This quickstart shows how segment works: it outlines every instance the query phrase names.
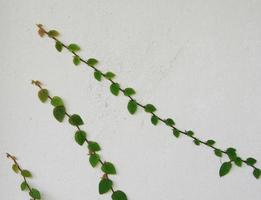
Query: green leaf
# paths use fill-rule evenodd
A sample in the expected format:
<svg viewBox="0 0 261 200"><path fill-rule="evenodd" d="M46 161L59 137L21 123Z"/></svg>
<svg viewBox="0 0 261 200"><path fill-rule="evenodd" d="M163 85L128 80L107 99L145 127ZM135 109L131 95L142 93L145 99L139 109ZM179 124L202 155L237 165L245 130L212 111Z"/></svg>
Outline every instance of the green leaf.
<svg viewBox="0 0 261 200"><path fill-rule="evenodd" d="M41 102L46 102L48 98L48 96L49 94L47 89L42 89L38 92L38 96Z"/></svg>
<svg viewBox="0 0 261 200"><path fill-rule="evenodd" d="M190 130L185 133L189 136L193 136L194 134L194 132Z"/></svg>
<svg viewBox="0 0 261 200"><path fill-rule="evenodd" d="M57 106L63 106L64 105L63 101L60 97L56 96L54 96L51 101L51 104L56 107Z"/></svg>
<svg viewBox="0 0 261 200"><path fill-rule="evenodd" d="M133 88L126 88L124 91L124 95L127 96L131 96L137 93L135 91Z"/></svg>
<svg viewBox="0 0 261 200"><path fill-rule="evenodd" d="M92 167L96 167L99 162L100 157L99 156L99 155L95 153L96 154L91 154L89 158L89 161L92 166Z"/></svg>
<svg viewBox="0 0 261 200"><path fill-rule="evenodd" d="M58 31L54 30L51 30L48 32L48 36L51 37L56 37L60 35Z"/></svg>
<svg viewBox="0 0 261 200"><path fill-rule="evenodd" d="M90 66L95 66L98 62L99 61L94 58L91 58L87 60L87 64Z"/></svg>
<svg viewBox="0 0 261 200"><path fill-rule="evenodd" d="M151 104L147 104L144 109L145 109L145 113L146 112L152 113L156 111L156 110L155 106Z"/></svg>
<svg viewBox="0 0 261 200"><path fill-rule="evenodd" d="M29 193L30 196L35 199L41 199L41 195L39 191L37 189L33 188L32 189Z"/></svg>
<svg viewBox="0 0 261 200"><path fill-rule="evenodd" d="M68 50L72 52L75 52L80 50L80 47L76 44L72 43L74 44L70 44L68 47Z"/></svg>
<svg viewBox="0 0 261 200"><path fill-rule="evenodd" d="M215 149L214 152L216 156L221 157L222 157L222 151L219 149Z"/></svg>
<svg viewBox="0 0 261 200"><path fill-rule="evenodd" d="M196 139L193 141L195 145L200 145L200 141Z"/></svg>
<svg viewBox="0 0 261 200"><path fill-rule="evenodd" d="M30 171L26 170L22 170L21 173L22 176L30 178L28 177L32 177L32 175Z"/></svg>
<svg viewBox="0 0 261 200"><path fill-rule="evenodd" d="M16 173L20 172L19 171L18 165L17 164L13 164L12 166L12 170Z"/></svg>
<svg viewBox="0 0 261 200"><path fill-rule="evenodd" d="M25 181L23 181L20 186L21 190L24 191L28 189L28 187Z"/></svg>
<svg viewBox="0 0 261 200"><path fill-rule="evenodd" d="M120 85L117 83L112 83L110 87L110 90L113 95L118 96L120 89Z"/></svg>
<svg viewBox="0 0 261 200"><path fill-rule="evenodd" d="M58 106L53 109L53 114L56 120L59 120L57 121L62 122L64 120L66 113L65 107L63 106Z"/></svg>
<svg viewBox="0 0 261 200"><path fill-rule="evenodd" d="M134 100L130 100L127 106L128 110L130 114L134 114L137 110L137 102Z"/></svg>
<svg viewBox="0 0 261 200"><path fill-rule="evenodd" d="M81 130L80 130L76 132L75 135L75 140L79 145L83 145L85 141L86 137L86 132L85 132Z"/></svg>
<svg viewBox="0 0 261 200"><path fill-rule="evenodd" d="M251 157L249 158L247 158L246 163L249 165L253 165L257 162L256 159L255 159Z"/></svg>
<svg viewBox="0 0 261 200"><path fill-rule="evenodd" d="M220 177L222 177L228 174L232 167L232 166L231 162L224 162L221 166L219 172Z"/></svg>
<svg viewBox="0 0 261 200"><path fill-rule="evenodd" d="M99 194L103 194L108 192L111 188L113 184L113 183L110 179L104 178L106 179L102 179L99 184Z"/></svg>
<svg viewBox="0 0 261 200"><path fill-rule="evenodd" d="M79 56L74 56L73 59L74 66L75 64L76 66L80 64L81 61Z"/></svg>
<svg viewBox="0 0 261 200"><path fill-rule="evenodd" d="M115 74L112 72L107 72L105 75L105 76L107 79L111 79L115 77Z"/></svg>
<svg viewBox="0 0 261 200"><path fill-rule="evenodd" d="M175 125L175 123L173 119L169 118L165 120L165 124L169 126L171 126Z"/></svg>
<svg viewBox="0 0 261 200"><path fill-rule="evenodd" d="M107 174L113 174L111 175L116 174L116 170L114 166L111 162L104 162L104 163L101 168L102 171Z"/></svg>
<svg viewBox="0 0 261 200"><path fill-rule="evenodd" d="M213 140L207 140L206 144L209 146L213 146L216 142Z"/></svg>
<svg viewBox="0 0 261 200"><path fill-rule="evenodd" d="M157 116L153 115L152 115L151 119L151 123L154 125L157 125L159 120Z"/></svg>
<svg viewBox="0 0 261 200"><path fill-rule="evenodd" d="M103 74L99 71L95 71L94 74L95 79L99 81L101 81L102 75Z"/></svg>
<svg viewBox="0 0 261 200"><path fill-rule="evenodd" d="M261 172L261 170L259 169L254 169L253 174L256 179L259 179Z"/></svg>
<svg viewBox="0 0 261 200"><path fill-rule="evenodd" d="M92 152L100 151L101 150L100 145L96 142L90 141L88 144L88 149Z"/></svg>
<svg viewBox="0 0 261 200"><path fill-rule="evenodd" d="M57 41L56 40L55 47L58 52L61 52L63 48L63 46L61 42Z"/></svg>
<svg viewBox="0 0 261 200"><path fill-rule="evenodd" d="M176 129L173 129L173 135L178 138L180 136L180 132Z"/></svg>
<svg viewBox="0 0 261 200"><path fill-rule="evenodd" d="M76 114L72 114L74 115L71 115L69 119L69 123L74 126L77 126L85 124L84 123L80 116Z"/></svg>
<svg viewBox="0 0 261 200"><path fill-rule="evenodd" d="M114 192L113 193L111 197L112 197L112 200L127 200L127 196L126 195L123 191L118 190Z"/></svg>
<svg viewBox="0 0 261 200"><path fill-rule="evenodd" d="M239 167L243 166L242 165L242 159L239 157L237 157L234 161L235 164Z"/></svg>
<svg viewBox="0 0 261 200"><path fill-rule="evenodd" d="M227 149L226 152L228 156L230 159L231 160L235 160L237 158L236 149L235 149L231 147Z"/></svg>

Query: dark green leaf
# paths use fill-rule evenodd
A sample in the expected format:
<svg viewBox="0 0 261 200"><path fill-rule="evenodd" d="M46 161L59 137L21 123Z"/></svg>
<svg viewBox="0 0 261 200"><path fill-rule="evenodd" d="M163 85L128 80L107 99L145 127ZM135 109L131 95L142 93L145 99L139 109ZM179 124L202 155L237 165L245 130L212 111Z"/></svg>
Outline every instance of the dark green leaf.
<svg viewBox="0 0 261 200"><path fill-rule="evenodd" d="M84 123L80 116L76 114L74 114L70 116L69 121L70 124L76 126L83 125Z"/></svg>
<svg viewBox="0 0 261 200"><path fill-rule="evenodd" d="M173 129L173 135L178 138L180 136L180 132L176 129Z"/></svg>
<svg viewBox="0 0 261 200"><path fill-rule="evenodd" d="M99 61L94 58L91 58L87 60L87 64L90 66L95 66L98 62Z"/></svg>
<svg viewBox="0 0 261 200"><path fill-rule="evenodd" d="M109 191L111 188L113 184L113 183L110 179L104 178L106 179L102 179L99 184L99 194L103 194Z"/></svg>
<svg viewBox="0 0 261 200"><path fill-rule="evenodd" d="M28 189L28 187L25 181L23 181L20 186L21 190L23 191Z"/></svg>
<svg viewBox="0 0 261 200"><path fill-rule="evenodd" d="M112 83L110 87L110 90L113 95L118 96L120 89L120 85L117 83Z"/></svg>
<svg viewBox="0 0 261 200"><path fill-rule="evenodd" d="M127 96L131 96L135 94L136 93L134 89L132 88L126 88L124 91L124 95Z"/></svg>
<svg viewBox="0 0 261 200"><path fill-rule="evenodd" d="M249 157L251 158L247 158L246 163L249 165L253 165L257 162L256 159Z"/></svg>
<svg viewBox="0 0 261 200"><path fill-rule="evenodd" d="M115 74L112 72L107 72L105 75L105 76L107 79L111 79L115 77Z"/></svg>
<svg viewBox="0 0 261 200"><path fill-rule="evenodd" d="M254 169L253 174L257 180L260 176L261 172L261 170L260 169Z"/></svg>
<svg viewBox="0 0 261 200"><path fill-rule="evenodd" d="M114 166L111 162L104 162L104 163L101 168L102 171L107 174L116 174L116 170Z"/></svg>
<svg viewBox="0 0 261 200"><path fill-rule="evenodd" d="M214 152L216 156L221 157L222 157L222 151L219 149L215 149Z"/></svg>
<svg viewBox="0 0 261 200"><path fill-rule="evenodd" d="M86 136L86 132L85 132L81 130L80 130L76 132L75 135L75 140L79 145L83 145L84 141L85 143Z"/></svg>
<svg viewBox="0 0 261 200"><path fill-rule="evenodd" d="M59 32L55 30L51 30L48 32L48 36L51 37L55 37L59 36Z"/></svg>
<svg viewBox="0 0 261 200"><path fill-rule="evenodd" d="M224 162L221 166L219 172L220 177L224 176L229 173L230 169L231 171L232 166L231 162Z"/></svg>
<svg viewBox="0 0 261 200"><path fill-rule="evenodd" d="M12 167L13 171L16 173L20 172L19 171L19 169L17 165L17 164L13 164Z"/></svg>
<svg viewBox="0 0 261 200"><path fill-rule="evenodd" d="M54 96L51 101L51 104L56 107L57 106L63 106L64 105L63 101L60 97L56 96Z"/></svg>
<svg viewBox="0 0 261 200"><path fill-rule="evenodd" d="M196 139L194 141L195 146L196 145L200 145L200 141Z"/></svg>
<svg viewBox="0 0 261 200"><path fill-rule="evenodd" d="M100 159L99 155L95 153L96 154L91 154L89 158L89 161L92 166L93 167L97 166L98 162L99 164L99 159Z"/></svg>
<svg viewBox="0 0 261 200"><path fill-rule="evenodd" d="M242 165L242 159L239 157L237 157L234 161L235 164L239 167L243 166Z"/></svg>
<svg viewBox="0 0 261 200"><path fill-rule="evenodd" d="M88 149L92 152L100 151L101 149L98 143L96 142L90 141L88 144Z"/></svg>
<svg viewBox="0 0 261 200"><path fill-rule="evenodd" d="M157 125L159 120L157 116L153 115L152 115L151 119L151 123L154 125Z"/></svg>
<svg viewBox="0 0 261 200"><path fill-rule="evenodd" d="M99 71L95 71L94 74L95 79L99 81L101 81L102 75L103 74Z"/></svg>
<svg viewBox="0 0 261 200"><path fill-rule="evenodd" d="M30 196L35 199L41 199L41 195L39 191L37 189L33 188L32 189L29 193Z"/></svg>
<svg viewBox="0 0 261 200"><path fill-rule="evenodd" d="M73 59L74 66L75 64L76 66L80 64L81 61L79 56L74 56Z"/></svg>
<svg viewBox="0 0 261 200"><path fill-rule="evenodd" d="M30 171L26 170L22 170L21 173L22 176L27 177L32 177L32 173L31 175Z"/></svg>
<svg viewBox="0 0 261 200"><path fill-rule="evenodd" d="M213 146L216 142L213 140L207 140L206 144L209 146Z"/></svg>
<svg viewBox="0 0 261 200"><path fill-rule="evenodd" d="M145 112L147 112L152 113L156 111L156 110L155 106L151 104L147 104L145 107Z"/></svg>
<svg viewBox="0 0 261 200"><path fill-rule="evenodd" d="M173 119L169 118L165 120L165 124L169 126L171 126L175 125L175 123Z"/></svg>
<svg viewBox="0 0 261 200"><path fill-rule="evenodd" d="M113 192L112 196L112 200L127 200L127 196L126 195L123 191L118 190L114 192Z"/></svg>
<svg viewBox="0 0 261 200"><path fill-rule="evenodd" d="M46 102L48 98L48 96L49 94L47 89L42 89L38 92L38 96L41 101L42 102Z"/></svg>
<svg viewBox="0 0 261 200"><path fill-rule="evenodd" d="M127 106L128 110L130 114L134 114L136 112L137 108L137 102L134 100L130 100Z"/></svg>
<svg viewBox="0 0 261 200"><path fill-rule="evenodd" d="M235 160L237 158L236 149L235 149L231 147L227 149L226 152L228 156L230 159L231 160Z"/></svg>
<svg viewBox="0 0 261 200"><path fill-rule="evenodd" d="M193 136L194 134L194 132L190 130L185 133L189 136Z"/></svg>
<svg viewBox="0 0 261 200"><path fill-rule="evenodd" d="M56 40L55 47L58 52L61 52L63 48L63 46L61 42L57 41Z"/></svg>
<svg viewBox="0 0 261 200"><path fill-rule="evenodd" d="M65 117L66 111L64 106L58 106L53 109L53 114L57 121L58 120L60 122L62 122L63 121Z"/></svg>
<svg viewBox="0 0 261 200"><path fill-rule="evenodd" d="M68 47L68 50L72 52L75 52L80 50L80 47L76 44L72 43L74 44L70 44Z"/></svg>

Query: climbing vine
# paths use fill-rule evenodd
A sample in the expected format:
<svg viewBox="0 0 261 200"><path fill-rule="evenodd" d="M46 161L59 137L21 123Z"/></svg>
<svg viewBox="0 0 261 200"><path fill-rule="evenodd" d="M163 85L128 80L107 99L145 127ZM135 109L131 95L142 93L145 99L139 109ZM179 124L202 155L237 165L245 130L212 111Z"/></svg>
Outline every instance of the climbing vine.
<svg viewBox="0 0 261 200"><path fill-rule="evenodd" d="M38 24L38 34L42 37L46 35L55 41L55 46L56 50L60 52L64 49L66 49L73 54L73 63L77 66L83 63L85 64L94 70L94 78L98 81L105 79L110 82L110 90L113 95L117 96L121 93L129 99L127 106L129 113L133 115L140 108L150 115L151 119L151 123L156 126L160 122L164 123L167 126L172 130L172 134L178 139L181 135L191 138L194 144L198 146L203 145L213 150L214 156L221 157L225 155L228 157L227 161L222 164L219 169L219 173L220 177L227 175L231 170L233 166L241 167L245 164L253 169L252 174L257 180L260 176L261 170L255 166L256 162L257 162L255 158L250 157L246 159L241 158L234 147L230 147L226 149L222 149L216 146L216 141L212 139L206 140L201 139L195 136L193 130L183 131L176 127L175 121L171 118L165 118L161 117L156 113L157 109L154 105L149 103L144 105L140 103L133 97L136 92L132 87L123 88L119 83L114 80L116 75L112 72L103 72L97 68L98 60L94 58L90 58L87 60L83 59L78 53L81 49L79 45L74 43L67 45L58 39L59 33L58 31L54 30L47 31L41 24Z"/></svg>
<svg viewBox="0 0 261 200"><path fill-rule="evenodd" d="M16 173L21 175L23 179L22 183L20 185L20 189L23 191L28 191L29 195L34 199L32 200L41 199L41 194L38 189L34 188L32 188L29 184L28 179L33 177L30 171L22 168L18 163L17 158L14 156L8 153L6 153L7 157L13 161L12 170Z"/></svg>
<svg viewBox="0 0 261 200"><path fill-rule="evenodd" d="M100 163L101 167L101 171L105 174L102 177L98 187L99 194L104 194L110 191L112 192L112 200L127 200L127 196L123 191L119 190L113 190L113 181L109 177L109 175L116 175L116 168L112 162L104 161L101 160L99 152L101 151L100 145L95 141L91 141L87 139L87 133L79 127L84 124L84 122L81 117L77 114L68 114L65 107L64 103L61 97L57 96L51 97L47 89L42 88L40 81L32 81L32 84L36 85L39 89L38 96L41 102L46 103L49 99L51 104L54 108L53 109L53 115L57 121L62 122L64 121L65 117L68 117L68 122L77 129L74 135L74 138L77 144L83 146L86 142L89 153L89 161L92 167L97 167Z"/></svg>

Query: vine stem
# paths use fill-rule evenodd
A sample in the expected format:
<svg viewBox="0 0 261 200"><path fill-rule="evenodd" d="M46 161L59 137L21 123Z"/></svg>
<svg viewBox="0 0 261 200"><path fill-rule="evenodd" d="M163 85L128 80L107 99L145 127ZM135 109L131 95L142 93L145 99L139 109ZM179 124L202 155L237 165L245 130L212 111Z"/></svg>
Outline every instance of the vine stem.
<svg viewBox="0 0 261 200"><path fill-rule="evenodd" d="M77 56L80 60L80 61L84 63L95 71L100 72L102 76L112 84L118 83L109 78L107 78L105 74L106 73L104 73L94 66L89 65L86 60L83 59L80 55L75 52L70 50L67 45L55 37L51 36L49 36L48 31L45 30L41 24L37 24L37 26L43 33L47 35L51 38L57 42L58 42L65 48L75 56ZM203 140L196 137L192 135L187 134L187 132L185 131L180 130L180 129L173 125L170 125L171 128L176 131L186 136L198 141L200 143L204 145L213 149L214 150L218 150L229 157L227 152L226 151L216 147L212 145L208 145L207 142L203 141ZM129 99L135 101L139 107L145 109L145 105L137 101L137 100L130 96L127 96ZM152 115L156 117L162 122L166 125L166 121L161 117L154 112L151 112ZM254 169L259 170L261 170L253 165L249 165L246 160L243 159L239 157L237 158L241 160L241 161ZM119 88L120 92L124 94L124 89L120 87Z"/></svg>
<svg viewBox="0 0 261 200"><path fill-rule="evenodd" d="M32 84L36 85L39 89L43 89L41 85L43 84L39 81L32 80ZM98 160L101 165L105 165L103 164L106 163L99 158ZM65 110L65 115L69 118L72 116L66 111ZM82 131L83 130L79 127L81 126L76 125L76 127L78 131ZM85 137L85 142L88 144L90 144L90 141L86 138ZM110 189L112 192L113 194L115 191L112 186ZM49 95L48 94L48 99L52 100L53 98ZM109 178L109 176L106 172L104 177ZM92 153L94 152L89 152Z"/></svg>
<svg viewBox="0 0 261 200"><path fill-rule="evenodd" d="M14 156L8 153L6 153L7 157L8 158L12 160L17 167L21 175L22 176L25 183L30 192L32 193L32 189L28 183L28 182L25 176L22 175L22 172L23 170L17 161L17 158ZM35 200L34 198L33 200Z"/></svg>

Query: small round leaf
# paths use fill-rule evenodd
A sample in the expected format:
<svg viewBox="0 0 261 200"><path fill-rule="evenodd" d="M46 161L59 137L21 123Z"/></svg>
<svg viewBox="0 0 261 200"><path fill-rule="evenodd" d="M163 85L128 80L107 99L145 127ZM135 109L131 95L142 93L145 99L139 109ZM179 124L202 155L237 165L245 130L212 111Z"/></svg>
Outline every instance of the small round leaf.
<svg viewBox="0 0 261 200"><path fill-rule="evenodd" d="M249 157L251 158L247 158L246 163L249 165L253 165L257 162L256 159Z"/></svg>
<svg viewBox="0 0 261 200"><path fill-rule="evenodd" d="M117 83L112 83L110 87L110 90L113 95L118 96L120 89L120 85Z"/></svg>
<svg viewBox="0 0 261 200"><path fill-rule="evenodd" d="M169 118L165 120L165 124L169 126L171 126L175 125L175 123L173 119Z"/></svg>
<svg viewBox="0 0 261 200"><path fill-rule="evenodd" d="M61 122L63 121L65 117L66 111L64 106L56 106L53 110L53 114L56 120L59 120L57 121Z"/></svg>
<svg viewBox="0 0 261 200"><path fill-rule="evenodd" d="M56 107L57 106L63 106L64 105L63 101L60 97L56 96L54 96L51 100L51 104Z"/></svg>
<svg viewBox="0 0 261 200"><path fill-rule="evenodd" d="M127 96L131 96L137 93L135 91L133 88L126 88L124 91L124 95Z"/></svg>
<svg viewBox="0 0 261 200"><path fill-rule="evenodd" d="M228 174L232 167L232 166L231 162L224 162L221 166L219 172L220 177L224 176Z"/></svg>
<svg viewBox="0 0 261 200"><path fill-rule="evenodd" d="M81 130L80 130L76 132L75 135L75 140L79 145L83 145L84 141L85 143L86 136L86 132L85 132Z"/></svg>
<svg viewBox="0 0 261 200"><path fill-rule="evenodd" d="M21 190L24 191L28 189L28 187L25 181L23 181L20 186Z"/></svg>
<svg viewBox="0 0 261 200"><path fill-rule="evenodd" d="M111 79L115 77L115 74L112 72L107 72L105 75L105 76L107 79Z"/></svg>
<svg viewBox="0 0 261 200"><path fill-rule="evenodd" d="M104 178L106 179L102 179L99 184L99 194L103 194L108 192L111 188L113 184L113 183L110 179Z"/></svg>
<svg viewBox="0 0 261 200"><path fill-rule="evenodd" d="M74 126L77 126L85 124L84 123L80 116L76 114L72 114L74 115L71 115L69 119L69 123Z"/></svg>
<svg viewBox="0 0 261 200"><path fill-rule="evenodd" d="M100 145L96 142L90 141L88 144L88 149L92 152L100 151L101 150Z"/></svg>
<svg viewBox="0 0 261 200"><path fill-rule="evenodd" d="M21 173L22 176L30 178L28 177L32 177L32 175L30 171L26 170L22 170Z"/></svg>
<svg viewBox="0 0 261 200"><path fill-rule="evenodd" d="M153 115L151 117L151 122L153 125L157 125L159 120L157 116Z"/></svg>
<svg viewBox="0 0 261 200"><path fill-rule="evenodd" d="M74 66L75 64L76 66L80 64L81 61L79 56L74 56L73 59Z"/></svg>
<svg viewBox="0 0 261 200"><path fill-rule="evenodd" d="M216 156L221 157L222 157L222 151L219 149L215 149L214 152Z"/></svg>
<svg viewBox="0 0 261 200"><path fill-rule="evenodd" d="M145 109L145 113L146 112L152 113L156 111L156 110L155 106L151 104L147 104L144 109Z"/></svg>
<svg viewBox="0 0 261 200"><path fill-rule="evenodd" d="M63 46L61 42L57 41L56 40L55 47L58 52L61 52L63 48Z"/></svg>
<svg viewBox="0 0 261 200"><path fill-rule="evenodd" d="M253 174L256 179L259 179L261 172L261 170L259 169L254 169Z"/></svg>
<svg viewBox="0 0 261 200"><path fill-rule="evenodd" d="M102 171L107 174L112 174L112 175L116 174L116 170L114 166L111 162L104 162L104 163L101 168Z"/></svg>
<svg viewBox="0 0 261 200"><path fill-rule="evenodd" d="M75 52L80 50L80 47L76 44L72 43L74 44L70 44L68 47L68 50L72 52Z"/></svg>
<svg viewBox="0 0 261 200"><path fill-rule="evenodd" d="M179 138L180 134L180 133L177 129L173 129L173 135L177 138Z"/></svg>
<svg viewBox="0 0 261 200"><path fill-rule="evenodd" d="M42 89L38 92L38 96L41 102L46 102L48 98L48 96L49 94L47 89Z"/></svg>
<svg viewBox="0 0 261 200"><path fill-rule="evenodd" d="M128 110L130 114L134 114L137 110L137 102L134 100L130 100L127 106Z"/></svg>
<svg viewBox="0 0 261 200"><path fill-rule="evenodd" d="M29 193L30 196L35 199L41 199L41 195L39 191L37 189L33 188L32 189Z"/></svg>
<svg viewBox="0 0 261 200"><path fill-rule="evenodd" d="M48 36L51 37L55 37L59 36L59 32L55 30L51 30L48 32Z"/></svg>
<svg viewBox="0 0 261 200"><path fill-rule="evenodd" d="M18 165L17 164L13 164L12 166L12 170L16 173L20 172L19 171Z"/></svg>
<svg viewBox="0 0 261 200"><path fill-rule="evenodd" d="M90 66L95 66L98 62L99 61L94 58L91 58L87 60L87 64Z"/></svg>
<svg viewBox="0 0 261 200"><path fill-rule="evenodd" d="M127 200L127 196L126 195L123 191L118 190L114 192L113 192L112 196L112 200Z"/></svg>
<svg viewBox="0 0 261 200"><path fill-rule="evenodd" d="M94 74L95 79L99 81L101 81L102 75L103 74L99 71L95 71Z"/></svg>
<svg viewBox="0 0 261 200"><path fill-rule="evenodd" d="M89 161L92 166L92 167L96 167L99 162L100 157L99 156L98 154L94 153L90 155L89 160Z"/></svg>

